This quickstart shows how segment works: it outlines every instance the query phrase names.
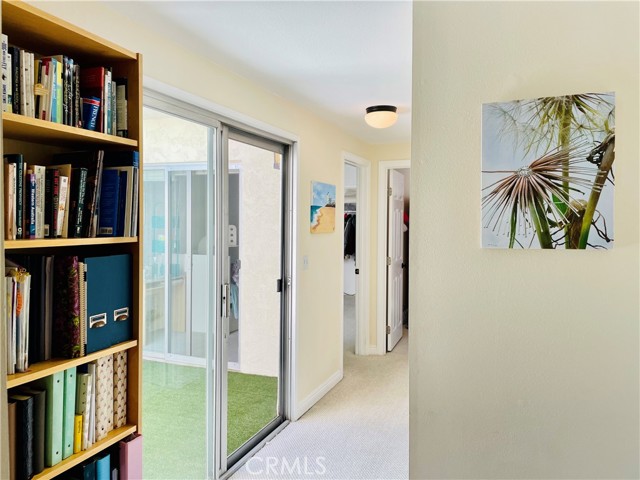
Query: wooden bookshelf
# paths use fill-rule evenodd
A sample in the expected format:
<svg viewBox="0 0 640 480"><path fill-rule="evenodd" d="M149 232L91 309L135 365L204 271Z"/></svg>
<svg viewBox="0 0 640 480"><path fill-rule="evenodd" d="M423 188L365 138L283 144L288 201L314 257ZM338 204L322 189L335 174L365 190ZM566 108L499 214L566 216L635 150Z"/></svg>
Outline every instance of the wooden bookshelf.
<svg viewBox="0 0 640 480"><path fill-rule="evenodd" d="M95 145L96 147L113 146L138 147L138 140L116 136L74 127L12 113L3 113L3 129L5 137L14 139L46 144L54 143L61 145L86 146Z"/></svg>
<svg viewBox="0 0 640 480"><path fill-rule="evenodd" d="M126 425L108 433L105 438L97 442L86 450L70 456L53 467L47 468L39 474L32 477L32 480L46 480L51 479L70 469L118 442L136 431L136 425Z"/></svg>
<svg viewBox="0 0 640 480"><path fill-rule="evenodd" d="M141 433L142 407L141 396L143 291L142 236L143 215L142 188L142 59L140 55L57 18L21 0L1 0L2 33L8 35L9 44L43 56L61 54L72 58L81 68L98 66L111 67L114 78L126 77L128 89L128 138L96 132L12 113L2 113L2 153L22 153L27 164L50 165L54 154L83 150L128 151L138 150L139 156L138 237L69 238L26 240L1 240L0 268L6 254L102 256L126 253L132 256L132 303L130 310L132 321L132 336L130 340L80 358L43 361L30 365L27 372L1 376L0 414L6 415L7 391L64 370L91 362L106 355L127 351L127 426L114 430L87 450L74 454L33 477L38 480L55 478L99 453L133 433ZM0 420L0 479L8 475L8 431ZM7 344L0 345L0 372L5 372ZM0 287L0 312L6 312L5 281ZM0 313L0 339L4 339L6 328L6 313ZM0 239L4 238L4 221L0 221ZM4 186L4 169L0 169L0 186ZM0 206L4 197L0 194Z"/></svg>
<svg viewBox="0 0 640 480"><path fill-rule="evenodd" d="M96 238L68 238L46 239L5 240L4 244L5 251L15 250L36 249L44 249L79 246L107 245L124 244L134 244L138 243L138 237L98 237Z"/></svg>
<svg viewBox="0 0 640 480"><path fill-rule="evenodd" d="M37 363L30 366L28 371L7 376L7 388L13 388L45 377L64 370L91 362L103 356L109 355L136 347L138 343L135 339L115 345L109 348L92 353L82 357L71 359L56 359Z"/></svg>

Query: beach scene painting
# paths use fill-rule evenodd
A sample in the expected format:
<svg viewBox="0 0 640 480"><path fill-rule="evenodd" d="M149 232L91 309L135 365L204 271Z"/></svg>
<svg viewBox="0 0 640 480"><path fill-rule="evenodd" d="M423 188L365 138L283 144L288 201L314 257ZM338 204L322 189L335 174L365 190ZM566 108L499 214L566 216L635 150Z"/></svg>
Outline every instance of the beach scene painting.
<svg viewBox="0 0 640 480"><path fill-rule="evenodd" d="M312 234L330 233L335 231L335 225L336 189L336 185L313 181L311 188L311 200L310 215L311 225L310 230Z"/></svg>
<svg viewBox="0 0 640 480"><path fill-rule="evenodd" d="M615 93L586 93L498 103L483 104L482 112L482 247L487 248L533 249L612 249L614 240Z"/></svg>

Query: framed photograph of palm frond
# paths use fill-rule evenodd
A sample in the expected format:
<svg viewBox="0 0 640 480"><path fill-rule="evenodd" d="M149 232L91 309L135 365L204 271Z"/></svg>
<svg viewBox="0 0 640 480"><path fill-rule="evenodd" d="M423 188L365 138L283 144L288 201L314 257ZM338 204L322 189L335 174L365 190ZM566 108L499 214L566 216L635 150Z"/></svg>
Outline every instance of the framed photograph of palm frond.
<svg viewBox="0 0 640 480"><path fill-rule="evenodd" d="M615 118L615 93L585 93L579 94L484 104L482 111L482 246L486 248L537 249L611 249L614 241L613 204L614 200Z"/></svg>

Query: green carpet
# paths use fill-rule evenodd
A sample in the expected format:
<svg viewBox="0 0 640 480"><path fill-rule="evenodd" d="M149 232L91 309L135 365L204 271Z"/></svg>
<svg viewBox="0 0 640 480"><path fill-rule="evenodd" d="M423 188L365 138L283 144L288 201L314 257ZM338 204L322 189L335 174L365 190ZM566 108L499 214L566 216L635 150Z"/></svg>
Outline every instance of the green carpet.
<svg viewBox="0 0 640 480"><path fill-rule="evenodd" d="M145 361L143 370L144 479L170 479L205 478L205 422L206 418L205 373L204 368L168 364L159 362ZM276 416L277 390L277 378L229 372L228 383L228 431L227 440L229 453L234 451Z"/></svg>

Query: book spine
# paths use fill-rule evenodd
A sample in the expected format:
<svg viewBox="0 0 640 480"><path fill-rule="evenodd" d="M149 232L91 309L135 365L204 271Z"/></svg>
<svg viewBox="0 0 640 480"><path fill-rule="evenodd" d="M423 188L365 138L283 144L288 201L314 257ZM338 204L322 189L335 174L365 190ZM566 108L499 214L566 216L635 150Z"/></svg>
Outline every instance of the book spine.
<svg viewBox="0 0 640 480"><path fill-rule="evenodd" d="M44 228L45 220L45 191L46 169L44 166L33 166L34 172L36 176L36 238L40 239L45 238Z"/></svg>
<svg viewBox="0 0 640 480"><path fill-rule="evenodd" d="M22 154L9 154L4 156L5 162L11 163L16 165L16 209L15 213L16 235L17 239L23 239L23 226L24 196L24 188L25 184L24 179L24 159Z"/></svg>
<svg viewBox="0 0 640 480"><path fill-rule="evenodd" d="M59 171L56 169L46 169L45 198L45 238L55 238L57 229L58 206L59 184Z"/></svg>
<svg viewBox="0 0 640 480"><path fill-rule="evenodd" d="M13 89L12 97L13 107L12 109L13 113L20 114L20 106L21 102L20 97L20 52L19 48L11 46L9 50L11 54L12 83L12 91Z"/></svg>
<svg viewBox="0 0 640 480"><path fill-rule="evenodd" d="M59 176L59 187L58 210L58 216L57 220L55 237L59 238L63 236L63 232L64 220L67 213L67 209L66 200L68 196L68 187L69 189L68 181L68 177L64 176Z"/></svg>
<svg viewBox="0 0 640 480"><path fill-rule="evenodd" d="M32 239L36 239L36 191L37 187L36 176L34 173L27 173L28 197L28 238Z"/></svg>
<svg viewBox="0 0 640 480"><path fill-rule="evenodd" d="M119 171L119 198L118 205L117 228L117 232L116 236L120 237L125 236L125 227L127 187L127 171Z"/></svg>
<svg viewBox="0 0 640 480"><path fill-rule="evenodd" d="M57 61L56 80L56 90L57 100L56 104L57 114L57 122L62 124L64 120L63 115L64 89L63 85L64 69L64 61Z"/></svg>
<svg viewBox="0 0 640 480"><path fill-rule="evenodd" d="M124 137L128 137L128 110L127 112L128 105L127 78L116 79L116 102L117 106L116 113L116 132L117 136Z"/></svg>
<svg viewBox="0 0 640 480"><path fill-rule="evenodd" d="M74 125L79 128L83 127L81 116L81 105L82 101L80 91L80 67L78 64L74 64L74 85L75 89L74 108Z"/></svg>
<svg viewBox="0 0 640 480"><path fill-rule="evenodd" d="M16 165L11 163L5 163L4 168L4 172L5 176L4 180L5 220L5 238L8 240L15 240L15 206L16 174Z"/></svg>
<svg viewBox="0 0 640 480"><path fill-rule="evenodd" d="M12 56L9 52L7 55L7 62L8 66L7 73L7 80L8 90L7 94L8 96L7 109L7 113L13 113L13 79Z"/></svg>
<svg viewBox="0 0 640 480"><path fill-rule="evenodd" d="M8 82L9 78L9 73L10 69L8 59L8 38L6 34L2 34L0 37L1 59L2 81L2 111L7 113L9 102L9 91L11 87Z"/></svg>
<svg viewBox="0 0 640 480"><path fill-rule="evenodd" d="M84 221L84 208L86 199L87 179L87 168L81 168L77 170L77 176L74 172L73 179L73 183L77 186L77 203L73 209L73 222L70 227L72 229L72 233L71 237L78 238L82 237ZM79 182L75 184L75 179Z"/></svg>
<svg viewBox="0 0 640 480"><path fill-rule="evenodd" d="M100 223L98 234L100 236L115 236L117 229L118 196L119 194L119 176L117 170L105 170L103 173L103 178L101 192L101 197L99 223Z"/></svg>

